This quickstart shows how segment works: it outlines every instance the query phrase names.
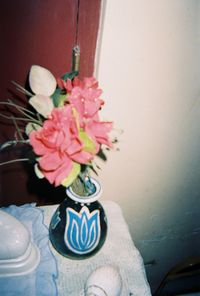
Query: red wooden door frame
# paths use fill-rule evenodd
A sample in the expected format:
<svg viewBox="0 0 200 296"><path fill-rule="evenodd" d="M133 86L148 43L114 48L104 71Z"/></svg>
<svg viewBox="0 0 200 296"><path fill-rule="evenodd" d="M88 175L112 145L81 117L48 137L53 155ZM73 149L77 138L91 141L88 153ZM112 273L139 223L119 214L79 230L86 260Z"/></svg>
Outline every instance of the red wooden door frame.
<svg viewBox="0 0 200 296"><path fill-rule="evenodd" d="M77 43L80 47L81 54L80 63L80 76L89 76L93 75L94 69L95 56L96 48L100 17L101 5L101 0L79 0L79 11L78 24L77 39Z"/></svg>
<svg viewBox="0 0 200 296"><path fill-rule="evenodd" d="M38 64L47 68L57 77L70 70L72 65L72 50L75 45L79 45L81 53L80 62L80 76L92 76L94 69L95 53L99 23L101 0L60 0L55 2L54 0L43 1L37 0L32 1L22 0L18 0L14 2L11 0L1 0L0 7L0 28L0 36L1 40L0 51L0 100L5 100L13 91L16 95L16 89L11 85L10 80L14 80L23 85L24 85L27 74L32 64ZM21 204L34 201L39 204L56 203L63 199L63 189L59 188L55 189L50 185L38 179L33 172L33 168L29 166L27 171L27 167L22 163L16 163L11 165L0 167L0 206L12 204ZM2 142L13 138L14 128L15 127L0 123L0 141ZM5 160L15 157L24 148L20 147L13 152L12 150L5 153L0 153L0 161ZM20 96L20 100L26 105L26 98ZM68 31L75 32L71 35L66 36ZM28 3L24 11L23 3ZM27 41L32 39L32 45ZM34 17L39 14L38 18ZM66 21L70 18L70 22ZM15 25L18 30L15 30Z"/></svg>

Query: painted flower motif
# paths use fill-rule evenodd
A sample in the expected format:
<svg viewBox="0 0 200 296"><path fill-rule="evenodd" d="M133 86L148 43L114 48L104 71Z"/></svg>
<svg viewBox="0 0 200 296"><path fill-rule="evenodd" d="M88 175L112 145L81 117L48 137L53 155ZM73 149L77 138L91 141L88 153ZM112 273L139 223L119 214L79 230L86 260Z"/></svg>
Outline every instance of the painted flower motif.
<svg viewBox="0 0 200 296"><path fill-rule="evenodd" d="M64 240L67 247L73 252L77 254L86 254L94 250L98 243L100 239L100 221L99 210L95 210L90 213L88 207L82 207L81 211L78 214L73 208L67 208L66 211L67 218L67 222L64 235Z"/></svg>
<svg viewBox="0 0 200 296"><path fill-rule="evenodd" d="M73 169L75 164L86 164L92 159L94 155L83 149L84 146L82 141L79 136L79 133L76 121L71 106L67 105L67 106L60 108L54 108L52 112L50 117L45 121L42 128L36 131L32 131L29 136L31 144L36 155L40 156L38 160L39 168L44 176L47 178L50 183L56 186L60 185L63 180L68 176Z"/></svg>

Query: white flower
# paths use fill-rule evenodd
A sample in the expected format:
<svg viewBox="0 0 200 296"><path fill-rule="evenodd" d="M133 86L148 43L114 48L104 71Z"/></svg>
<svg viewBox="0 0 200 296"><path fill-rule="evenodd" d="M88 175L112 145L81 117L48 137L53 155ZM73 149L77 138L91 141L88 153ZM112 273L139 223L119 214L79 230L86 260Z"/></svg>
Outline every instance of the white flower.
<svg viewBox="0 0 200 296"><path fill-rule="evenodd" d="M49 117L48 116L52 111L54 107L53 100L50 98L46 96L42 95L36 95L32 97L31 98L29 101L30 105L39 113L45 117Z"/></svg>
<svg viewBox="0 0 200 296"><path fill-rule="evenodd" d="M33 92L37 95L51 96L54 92L56 88L57 83L55 78L52 73L48 70L42 67L37 65L33 65L31 68L29 76L29 80L30 86Z"/></svg>
<svg viewBox="0 0 200 296"><path fill-rule="evenodd" d="M37 65L33 65L31 68L29 76L29 83L32 90L35 94L29 101L30 105L40 114L44 116L45 118L49 116L52 111L54 107L53 101L50 97L54 92L56 88L57 83L55 78L52 73L48 70L42 67Z"/></svg>

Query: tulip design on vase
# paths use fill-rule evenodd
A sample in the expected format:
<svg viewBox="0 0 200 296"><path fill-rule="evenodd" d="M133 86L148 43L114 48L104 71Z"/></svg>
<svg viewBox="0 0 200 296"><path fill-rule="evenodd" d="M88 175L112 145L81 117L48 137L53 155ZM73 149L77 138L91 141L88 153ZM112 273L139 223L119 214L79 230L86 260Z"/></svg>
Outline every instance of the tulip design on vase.
<svg viewBox="0 0 200 296"><path fill-rule="evenodd" d="M74 192L70 186L66 191L67 197L59 206L53 216L50 225L50 239L55 249L64 256L73 259L83 259L95 254L102 246L104 244L107 232L107 219L103 207L97 200L101 194L101 186L95 179L91 178L91 182L95 185L96 190L93 194L87 197L79 196Z"/></svg>
<svg viewBox="0 0 200 296"><path fill-rule="evenodd" d="M100 237L100 223L99 210L94 210L91 214L88 209L85 205L78 214L74 209L70 208L66 209L67 213L67 217L69 217L68 222L65 229L64 240L66 245L71 251L81 255L90 252L95 249L99 241Z"/></svg>

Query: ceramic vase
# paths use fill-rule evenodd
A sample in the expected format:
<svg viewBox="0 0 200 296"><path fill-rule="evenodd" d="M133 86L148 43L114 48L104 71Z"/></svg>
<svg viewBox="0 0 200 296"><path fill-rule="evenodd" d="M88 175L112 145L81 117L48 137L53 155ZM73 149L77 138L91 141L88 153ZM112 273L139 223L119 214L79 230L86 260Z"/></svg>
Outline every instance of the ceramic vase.
<svg viewBox="0 0 200 296"><path fill-rule="evenodd" d="M95 187L95 192L88 196L81 196L75 193L71 187L67 188L66 193L66 197L62 203L60 204L52 217L49 228L50 241L55 249L62 255L71 259L82 259L87 258L95 254L103 245L105 241L107 232L107 221L105 212L102 206L98 200L100 197L102 192L100 183L95 180L96 179L90 178Z"/></svg>

